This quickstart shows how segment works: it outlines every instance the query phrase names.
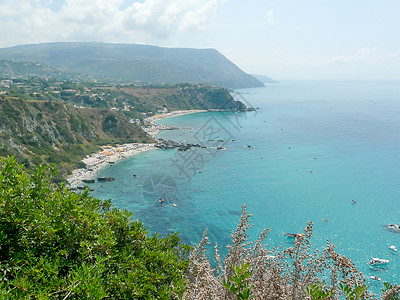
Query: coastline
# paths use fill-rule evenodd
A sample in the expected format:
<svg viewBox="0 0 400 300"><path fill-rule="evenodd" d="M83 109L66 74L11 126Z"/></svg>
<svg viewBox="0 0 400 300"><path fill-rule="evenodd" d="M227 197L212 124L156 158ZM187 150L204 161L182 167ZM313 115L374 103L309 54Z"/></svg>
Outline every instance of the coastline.
<svg viewBox="0 0 400 300"><path fill-rule="evenodd" d="M84 184L83 180L89 180L93 179L101 169L108 165L113 164L118 161L149 150L157 149L154 144L131 143L129 144L118 145L114 147L110 145L101 146L102 150L87 156L81 160L86 166L86 168L77 169L73 170L71 175L66 178L68 188L76 188ZM205 110L182 110L178 111L174 111L153 116L145 119L145 126L141 128L154 138L159 131L171 129L171 127L154 123L155 121L167 118L203 112L208 112Z"/></svg>
<svg viewBox="0 0 400 300"><path fill-rule="evenodd" d="M89 180L93 179L101 169L110 164L112 164L122 159L128 158L134 155L147 151L151 150L156 148L154 144L144 144L133 143L129 144L118 145L117 147L113 147L109 145L102 146L102 150L89 156L86 156L84 159L80 160L86 164L86 168L76 169L72 171L72 174L67 177L68 187L72 188L76 188L82 184L84 184L83 180Z"/></svg>
<svg viewBox="0 0 400 300"><path fill-rule="evenodd" d="M144 131L154 138L156 134L163 130L166 130L175 129L169 126L156 124L155 122L159 120L184 115L198 113L207 112L207 110L181 110L179 111L173 111L168 113L164 113L145 118L145 124L149 125L149 127L142 127Z"/></svg>

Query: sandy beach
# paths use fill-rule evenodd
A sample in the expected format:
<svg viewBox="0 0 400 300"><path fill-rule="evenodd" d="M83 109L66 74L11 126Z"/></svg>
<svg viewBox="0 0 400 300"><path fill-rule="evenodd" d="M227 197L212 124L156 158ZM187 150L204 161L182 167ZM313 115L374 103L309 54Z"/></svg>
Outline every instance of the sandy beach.
<svg viewBox="0 0 400 300"><path fill-rule="evenodd" d="M108 145L102 146L100 151L84 158L82 162L86 164L86 168L76 169L66 178L69 187L74 188L86 184L81 181L86 180L93 179L101 168L118 161L149 150L156 149L155 144L146 144L133 143L129 144L126 144L114 146ZM143 128L147 133L153 137L162 130L171 129L171 127L163 125L156 124L155 121L166 118L202 112L206 112L206 110L183 110L181 111L175 111L161 114L146 118L145 121L145 125Z"/></svg>
<svg viewBox="0 0 400 300"><path fill-rule="evenodd" d="M151 150L157 148L152 144L140 144L135 143L131 144L127 144L119 145L117 147L113 147L109 145L103 146L101 151L86 157L81 161L86 164L87 168L78 169L74 170L71 175L67 177L68 186L72 188L79 186L83 184L82 180L86 180L93 179L101 168L114 163L122 159L128 158L134 155L141 153L145 151Z"/></svg>
<svg viewBox="0 0 400 300"><path fill-rule="evenodd" d="M158 133L163 130L167 130L172 128L169 126L154 123L158 120L184 115L196 113L207 112L207 110L182 110L180 111L174 111L160 114L145 118L145 124L150 125L149 127L143 127L143 130L153 137Z"/></svg>

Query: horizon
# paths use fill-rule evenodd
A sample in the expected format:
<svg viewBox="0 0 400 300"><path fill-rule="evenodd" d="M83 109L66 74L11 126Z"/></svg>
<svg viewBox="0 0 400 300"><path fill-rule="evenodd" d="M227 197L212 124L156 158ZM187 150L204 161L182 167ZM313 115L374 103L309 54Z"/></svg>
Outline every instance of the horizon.
<svg viewBox="0 0 400 300"><path fill-rule="evenodd" d="M247 73L265 75L278 81L291 80L367 80L396 81L400 80L400 43L394 38L400 25L396 13L400 8L400 2L393 0L387 0L383 6L375 1L354 1L350 4L342 0L332 3L326 0L315 3L310 0L299 2L291 0L285 2L273 0L266 2L256 0L250 5L234 0L188 0L184 2L180 0L114 0L110 1L96 0L89 3L78 0L21 0L10 2L0 0L0 49L19 45L61 42L94 42L151 45L172 48L215 49Z"/></svg>

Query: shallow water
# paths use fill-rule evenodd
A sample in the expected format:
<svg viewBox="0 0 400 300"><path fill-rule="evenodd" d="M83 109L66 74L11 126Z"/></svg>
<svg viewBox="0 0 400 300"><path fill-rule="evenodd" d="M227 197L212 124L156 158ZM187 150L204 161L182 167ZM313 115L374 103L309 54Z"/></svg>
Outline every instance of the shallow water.
<svg viewBox="0 0 400 300"><path fill-rule="evenodd" d="M94 184L94 196L105 199L112 198L116 206L132 211L152 233L157 232L163 235L175 231L188 243L198 243L204 230L208 227L210 240L224 245L230 242L230 231L237 225L241 210L241 205L245 203L254 223L252 238L256 237L263 228L273 227L267 242L272 246L290 246L282 233L302 231L309 220L314 222L313 246L323 248L327 239L336 245L337 252L350 257L367 277L374 274L386 281L399 283L400 258L387 247L395 244L400 250L400 235L383 229L386 223L400 223L400 82L284 82L263 88L241 90L241 97L254 107L258 107L255 112L239 113L218 112L194 114L161 120L160 123L186 128L161 132L158 137L202 144L209 148L183 152L172 150L156 150L147 152L119 162L101 171L100 176L111 176L117 179L112 182ZM386 270L372 270L367 264L372 256L391 260ZM379 291L382 283L373 283L373 290ZM218 145L227 150L217 150Z"/></svg>

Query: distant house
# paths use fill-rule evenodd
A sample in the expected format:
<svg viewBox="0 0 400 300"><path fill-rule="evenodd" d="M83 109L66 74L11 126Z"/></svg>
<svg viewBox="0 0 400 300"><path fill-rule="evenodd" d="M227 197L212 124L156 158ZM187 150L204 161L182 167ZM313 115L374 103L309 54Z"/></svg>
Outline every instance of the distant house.
<svg viewBox="0 0 400 300"><path fill-rule="evenodd" d="M130 119L130 121L129 122L133 124L140 124L140 119Z"/></svg>

